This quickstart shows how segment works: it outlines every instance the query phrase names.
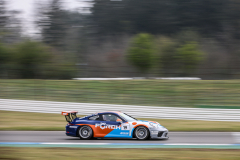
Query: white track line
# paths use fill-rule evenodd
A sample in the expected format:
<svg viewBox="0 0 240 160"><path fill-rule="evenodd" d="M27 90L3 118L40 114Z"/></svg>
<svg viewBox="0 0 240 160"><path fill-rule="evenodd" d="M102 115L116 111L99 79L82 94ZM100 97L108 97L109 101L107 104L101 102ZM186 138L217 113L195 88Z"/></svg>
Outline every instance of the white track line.
<svg viewBox="0 0 240 160"><path fill-rule="evenodd" d="M236 143L240 143L240 132L232 132L232 136L233 136Z"/></svg>
<svg viewBox="0 0 240 160"><path fill-rule="evenodd" d="M154 144L154 143L150 145L167 145L178 146L180 145L187 146L191 145L189 146L229 146L234 144L206 144L196 143L198 144L190 143L174 143L156 144L158 143ZM121 143L41 143L39 144L55 145L121 145ZM123 143L123 145L149 145L148 143L144 144L145 143Z"/></svg>
<svg viewBox="0 0 240 160"><path fill-rule="evenodd" d="M224 146L222 145L226 146L231 145L233 144L206 144L196 143L198 144L190 143L178 143L174 144L172 143L170 144L163 144L166 145L185 145L183 146L188 145L186 146L190 145L193 146L191 145L196 146L200 146L198 145L203 146Z"/></svg>
<svg viewBox="0 0 240 160"><path fill-rule="evenodd" d="M57 145L107 145L111 143L42 143L40 144L44 144Z"/></svg>

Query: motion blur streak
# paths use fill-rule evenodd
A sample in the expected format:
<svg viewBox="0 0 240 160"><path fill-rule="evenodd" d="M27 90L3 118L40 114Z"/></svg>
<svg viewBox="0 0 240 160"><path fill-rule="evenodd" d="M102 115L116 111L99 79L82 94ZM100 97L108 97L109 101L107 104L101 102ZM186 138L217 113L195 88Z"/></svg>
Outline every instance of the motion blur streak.
<svg viewBox="0 0 240 160"><path fill-rule="evenodd" d="M20 100L0 99L0 110L13 111L29 112L44 113L59 113L63 110L74 110L78 111L82 115L88 115L98 111L106 111L110 110L117 111L123 110L123 111L136 117L146 118L169 119L175 119L196 120L219 121L240 122L240 110L236 109L213 109L191 108L186 108L164 107L138 106L128 105L114 105L104 104L82 103L56 102L50 101L40 101Z"/></svg>
<svg viewBox="0 0 240 160"><path fill-rule="evenodd" d="M239 23L240 7L238 1L222 0L197 1L159 0L123 0L119 1L101 0L89 0L79 2L75 1L60 0L36 1L33 5L34 10L27 10L28 13L32 12L33 17L30 18L35 20L34 29L36 34L25 35L28 27L24 19L21 19L21 10L12 10L17 7L6 7L13 4L5 0L0 0L0 28L1 32L0 43L0 55L1 63L0 74L1 78L59 79L63 79L97 77L101 78L106 77L174 77L199 77L205 79L235 79L239 78L239 42L240 38ZM75 9L71 9L65 6L72 6L73 4Z"/></svg>
<svg viewBox="0 0 240 160"><path fill-rule="evenodd" d="M166 144L171 145L175 144L176 145L180 144L193 145L201 145L211 144L215 145L232 144L239 144L239 141L236 140L240 138L239 132L169 132L170 140L149 140L141 141L134 139L123 139L125 138L117 139L103 139L85 140L81 140L77 137L66 137L63 131L33 131L35 132L29 131L0 131L0 142L27 142L36 143L34 142L41 143L68 144L74 143L75 144L82 144L80 143L86 144L101 144L105 143L107 144L111 143L124 144L122 145L131 144L139 144L152 145L157 144L155 145Z"/></svg>
<svg viewBox="0 0 240 160"><path fill-rule="evenodd" d="M240 6L239 0L40 0L32 0L30 5L26 0L20 2L25 8L19 11L13 5L13 0L0 0L0 121L5 122L0 124L0 130L29 130L27 138L16 132L0 132L0 142L5 140L2 137L11 142L34 142L39 141L43 142L74 143L74 140L66 139L64 133L54 131L63 129L66 124L53 114L39 113L22 113L13 111L49 112L54 113L73 108L81 113L93 114L98 111L113 110L117 109L123 112L130 112L134 116L154 118L163 118L159 122L163 121L167 122L166 128L172 127L177 131L186 131L182 133L171 133L170 139L164 143L225 144L239 146L239 133L232 133L227 131L239 131L238 125L240 110ZM208 154L204 149L204 156L191 150L186 152L174 152L169 156L163 156L163 153L170 154L169 150L155 153L150 150L125 152L126 154L111 152L114 156L137 159L138 155L143 159L181 159L212 158L205 156L210 155L216 159L225 157L237 159L239 152L212 152ZM95 159L86 155L94 156L99 151L87 150L81 153L64 149L53 155L61 159L60 154L64 158L73 155L83 158ZM1 147L0 159L16 159L24 156L14 150L6 149ZM42 159L48 154L47 150L42 152L29 148L33 153L28 153L23 155ZM195 132L197 131L226 131L225 133ZM51 132L33 132L33 130L54 130ZM105 143L117 143L110 140L96 140ZM104 152L100 154L107 157L113 158ZM13 134L10 139L5 133ZM32 16L28 18L24 16L26 13ZM126 142L129 147L129 141L121 140ZM185 148L182 144L179 148ZM61 153L67 152L66 156ZM199 120L210 120L205 122ZM30 12L29 8L34 8Z"/></svg>

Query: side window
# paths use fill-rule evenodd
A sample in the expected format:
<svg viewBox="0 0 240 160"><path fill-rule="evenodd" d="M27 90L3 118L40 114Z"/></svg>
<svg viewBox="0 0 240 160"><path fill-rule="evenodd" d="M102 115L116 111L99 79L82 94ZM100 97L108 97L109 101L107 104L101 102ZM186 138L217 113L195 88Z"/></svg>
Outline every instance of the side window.
<svg viewBox="0 0 240 160"><path fill-rule="evenodd" d="M119 117L113 114L103 114L102 117L103 121L108 121L117 122L122 121Z"/></svg>
<svg viewBox="0 0 240 160"><path fill-rule="evenodd" d="M96 116L89 117L89 120L99 120L99 115L94 115Z"/></svg>

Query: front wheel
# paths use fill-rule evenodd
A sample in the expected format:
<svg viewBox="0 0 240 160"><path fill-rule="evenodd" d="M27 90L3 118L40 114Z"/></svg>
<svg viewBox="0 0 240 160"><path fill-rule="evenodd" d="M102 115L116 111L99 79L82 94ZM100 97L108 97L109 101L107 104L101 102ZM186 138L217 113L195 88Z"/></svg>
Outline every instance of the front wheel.
<svg viewBox="0 0 240 160"><path fill-rule="evenodd" d="M135 132L135 137L140 140L146 140L149 136L149 132L147 128L143 126L140 126L136 128L134 134Z"/></svg>
<svg viewBox="0 0 240 160"><path fill-rule="evenodd" d="M92 138L93 134L92 128L88 126L82 126L79 130L79 135L80 139L84 139L87 140Z"/></svg>

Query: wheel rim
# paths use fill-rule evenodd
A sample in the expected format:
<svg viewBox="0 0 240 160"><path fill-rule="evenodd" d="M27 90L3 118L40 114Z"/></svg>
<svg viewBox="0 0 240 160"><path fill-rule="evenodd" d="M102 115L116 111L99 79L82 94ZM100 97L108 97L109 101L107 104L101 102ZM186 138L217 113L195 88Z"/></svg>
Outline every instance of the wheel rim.
<svg viewBox="0 0 240 160"><path fill-rule="evenodd" d="M139 139L145 139L147 137L148 133L146 129L142 127L140 129L139 127L136 131L136 137Z"/></svg>
<svg viewBox="0 0 240 160"><path fill-rule="evenodd" d="M84 126L80 128L79 133L80 137L83 138L88 138L92 135L92 131L90 127L88 126Z"/></svg>

